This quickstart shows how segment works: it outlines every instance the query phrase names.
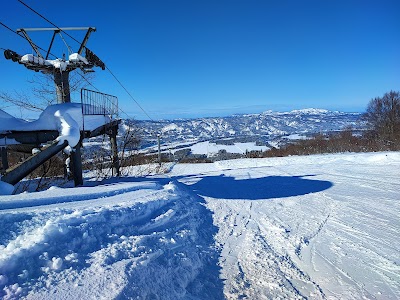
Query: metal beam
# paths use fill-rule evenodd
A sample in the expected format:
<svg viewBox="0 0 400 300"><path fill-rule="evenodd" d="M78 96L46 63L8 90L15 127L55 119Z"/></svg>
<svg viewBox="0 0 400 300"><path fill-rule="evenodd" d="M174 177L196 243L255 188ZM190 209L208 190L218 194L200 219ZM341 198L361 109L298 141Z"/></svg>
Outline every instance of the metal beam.
<svg viewBox="0 0 400 300"><path fill-rule="evenodd" d="M62 150L68 145L68 141L64 141L64 143L60 144L57 142L55 142L46 148L42 151L32 156L26 160L22 163L15 166L7 170L4 175L0 179L2 181L14 185L17 183L37 168L52 157Z"/></svg>
<svg viewBox="0 0 400 300"><path fill-rule="evenodd" d="M81 156L81 142L79 142L73 149L75 150L71 152L70 157L71 158L70 163L72 173L74 182L74 185L77 186L83 185L82 161Z"/></svg>
<svg viewBox="0 0 400 300"><path fill-rule="evenodd" d="M43 58L43 57L38 48L36 44L32 41L27 33L24 29L19 29L19 31L17 29L17 33L18 32L22 32L27 41L28 41L38 56L39 57Z"/></svg>
<svg viewBox="0 0 400 300"><path fill-rule="evenodd" d="M120 120L114 120L109 123L101 126L100 126L93 130L84 132L84 137L87 138L95 137L101 135L106 134L110 134L111 132L112 127L116 126L118 129L118 124L122 121Z"/></svg>
<svg viewBox="0 0 400 300"><path fill-rule="evenodd" d="M84 38L78 51L78 54L81 54L86 46L88 40L92 31L96 31L97 30L93 27L89 27L87 32Z"/></svg>
<svg viewBox="0 0 400 300"><path fill-rule="evenodd" d="M58 32L59 34L59 30L54 30L54 31L51 42L50 43L46 56L45 60L46 59L47 60L51 50L54 40L55 37Z"/></svg>
<svg viewBox="0 0 400 300"><path fill-rule="evenodd" d="M24 31L51 31L60 30L64 31L77 30L87 30L91 29L92 31L96 31L96 28L94 27L64 27L60 28L56 27L58 28L23 28L17 29L17 32Z"/></svg>
<svg viewBox="0 0 400 300"><path fill-rule="evenodd" d="M19 143L22 144L38 145L49 142L54 140L59 136L59 132L56 130L43 130L41 131L13 131L5 133L1 133L0 135L0 139L6 138L9 139L13 139Z"/></svg>

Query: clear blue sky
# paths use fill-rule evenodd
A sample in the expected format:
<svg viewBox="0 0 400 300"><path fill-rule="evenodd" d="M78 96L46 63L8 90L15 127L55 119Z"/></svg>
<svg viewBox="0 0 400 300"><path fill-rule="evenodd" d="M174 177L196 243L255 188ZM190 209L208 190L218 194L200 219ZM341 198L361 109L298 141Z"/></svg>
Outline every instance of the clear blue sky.
<svg viewBox="0 0 400 300"><path fill-rule="evenodd" d="M60 27L81 26L93 26L98 29L91 37L87 46L99 56L152 117L156 119L163 118L226 115L233 113L259 112L270 109L280 111L310 107L346 111L363 111L370 99L391 90L400 90L400 0L359 1L345 0L308 1L292 0L268 1L206 0L76 1L40 1L26 0L27 3ZM15 0L8 0L1 4L0 21L14 29L26 27L53 27ZM94 85L103 92L118 96L121 108L133 117L141 119L146 117L107 71L96 70ZM33 73L22 66L6 60L1 55L0 60L1 81L0 90L7 91L26 89L26 80L32 77ZM9 48L22 54L31 53L30 44L0 26L0 47ZM46 49L51 36L40 34L33 35L34 40ZM79 40L84 33L69 32ZM76 52L78 45L67 38Z"/></svg>

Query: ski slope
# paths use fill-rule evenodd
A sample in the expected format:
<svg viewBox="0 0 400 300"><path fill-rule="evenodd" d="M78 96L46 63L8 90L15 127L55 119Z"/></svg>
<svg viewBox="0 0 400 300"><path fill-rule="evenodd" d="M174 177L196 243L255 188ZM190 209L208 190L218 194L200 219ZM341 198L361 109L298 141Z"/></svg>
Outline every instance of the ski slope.
<svg viewBox="0 0 400 300"><path fill-rule="evenodd" d="M128 177L100 182L87 178L83 187L73 188L51 188L45 191L0 197L0 297L7 299L297 299L396 299L400 293L400 181L399 177L400 153L396 152L379 153L320 155L313 156L222 161L211 164L177 164L168 174L143 178Z"/></svg>

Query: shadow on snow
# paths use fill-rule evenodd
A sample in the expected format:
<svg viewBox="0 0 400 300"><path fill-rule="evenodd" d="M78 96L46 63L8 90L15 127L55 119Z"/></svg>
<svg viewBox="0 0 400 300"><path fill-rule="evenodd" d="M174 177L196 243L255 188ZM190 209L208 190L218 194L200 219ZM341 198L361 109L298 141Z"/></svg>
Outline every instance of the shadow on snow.
<svg viewBox="0 0 400 300"><path fill-rule="evenodd" d="M190 186L194 192L202 196L206 196L219 199L238 199L261 200L276 198L283 198L304 195L319 192L328 189L334 185L328 181L314 180L306 178L315 175L297 176L271 176L259 178L239 179L223 175L219 176L211 176L205 177L196 183Z"/></svg>

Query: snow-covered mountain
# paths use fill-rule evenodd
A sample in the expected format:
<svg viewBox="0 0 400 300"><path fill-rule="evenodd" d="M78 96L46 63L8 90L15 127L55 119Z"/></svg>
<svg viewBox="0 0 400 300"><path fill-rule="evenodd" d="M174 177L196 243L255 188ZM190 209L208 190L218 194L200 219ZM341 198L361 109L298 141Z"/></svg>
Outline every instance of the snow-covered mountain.
<svg viewBox="0 0 400 300"><path fill-rule="evenodd" d="M257 114L251 114L235 115L227 117L218 117L156 121L137 121L139 126L143 132L143 137L145 141L150 142L156 140L156 134L161 133L163 142L175 142L209 140L214 140L220 138L233 138L237 141L257 141L263 143L276 138L293 134L310 134L322 132L338 131L350 126L357 130L364 126L360 121L360 113L350 113L331 111L320 109L305 109L286 112L278 112L268 111Z"/></svg>

